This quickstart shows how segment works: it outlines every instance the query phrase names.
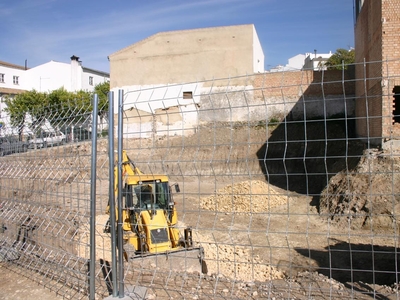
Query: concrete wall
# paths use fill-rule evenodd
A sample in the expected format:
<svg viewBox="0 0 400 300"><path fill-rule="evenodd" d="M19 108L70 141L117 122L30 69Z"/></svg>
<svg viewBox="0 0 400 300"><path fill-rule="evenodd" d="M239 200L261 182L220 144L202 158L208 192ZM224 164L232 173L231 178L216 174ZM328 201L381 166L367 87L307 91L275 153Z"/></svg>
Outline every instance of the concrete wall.
<svg viewBox="0 0 400 300"><path fill-rule="evenodd" d="M255 27L253 25L253 59L253 71L248 74L259 73L263 73L264 71L264 55L263 50L256 31ZM244 73L240 74L237 75L239 75L246 74Z"/></svg>
<svg viewBox="0 0 400 300"><path fill-rule="evenodd" d="M124 118L124 134L128 137L132 138L170 135L175 135L190 134L197 126L199 121L197 112L199 106L201 91L203 88L203 83L190 83L167 86L163 85L135 86L130 86L122 87L124 94L123 100ZM115 96L114 105L114 113L118 114L119 104L117 99L120 89L114 88L113 90ZM184 99L183 92L191 92L193 97L189 99Z"/></svg>
<svg viewBox="0 0 400 300"><path fill-rule="evenodd" d="M253 25L241 25L237 26L218 27L189 30L166 32L159 33L110 55L109 58L110 62L111 88L121 88L125 86L139 86L172 84L184 82L197 82L217 78L224 78L259 72L263 72L264 57L260 43Z"/></svg>
<svg viewBox="0 0 400 300"><path fill-rule="evenodd" d="M221 85L217 80L212 87L203 83L204 82L169 86L125 87L124 92L124 134L128 137L144 137L174 135L189 135L195 131L200 124L214 122L249 122L268 121L272 119L282 120L287 117L293 120L324 118L340 115L350 117L354 117L354 72L350 71L343 72L334 70L325 72L307 71L300 71L258 74L242 77L240 81L249 83L249 85ZM194 96L190 99L183 99L183 91L190 91ZM118 113L118 101L115 102L114 112ZM118 89L114 88L114 94L118 96Z"/></svg>

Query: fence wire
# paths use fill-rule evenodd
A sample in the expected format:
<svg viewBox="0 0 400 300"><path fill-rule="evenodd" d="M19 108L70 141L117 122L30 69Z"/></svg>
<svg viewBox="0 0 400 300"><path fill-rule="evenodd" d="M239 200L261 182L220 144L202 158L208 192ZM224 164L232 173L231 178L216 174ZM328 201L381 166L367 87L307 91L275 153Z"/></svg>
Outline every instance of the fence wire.
<svg viewBox="0 0 400 300"><path fill-rule="evenodd" d="M175 257L172 251L148 261L139 254L132 260L123 259L124 276L116 279L125 286L124 294L135 299L398 299L398 232L400 172L400 145L398 141L399 75L394 67L399 61L362 63L342 70L300 71L258 74L190 83L153 87L124 87L122 137L122 148L143 174L168 176L169 185L179 184L180 192L172 192L177 212L179 235L184 241L184 228L191 227L193 234L193 248L203 248L207 269L204 273L190 270L191 258L185 248ZM51 130L42 129L35 138L42 138L49 133L61 132L66 140L53 145L29 145L33 137L26 137L28 149L8 151L0 159L1 231L0 235L2 264L11 270L25 274L67 299L88 298L88 267L90 247L96 247L96 298L113 297L112 279L119 275L111 273L111 233L103 232L108 220L108 157L110 151L107 138L101 134L109 125L106 120L99 123L97 179L90 178L91 142L82 138L72 138L84 130L90 139L90 109L77 108L72 101L65 106L71 109L70 113L59 114L55 108L48 107L47 122ZM92 180L97 180L96 245L89 244L90 188ZM384 77L367 77L359 74L369 74L378 67L384 70ZM166 258L179 263L163 265ZM21 130L11 131L21 140ZM2 137L11 141L12 137L8 133ZM33 131L30 124L20 124ZM113 110L119 112L116 100ZM114 121L115 134L119 129Z"/></svg>

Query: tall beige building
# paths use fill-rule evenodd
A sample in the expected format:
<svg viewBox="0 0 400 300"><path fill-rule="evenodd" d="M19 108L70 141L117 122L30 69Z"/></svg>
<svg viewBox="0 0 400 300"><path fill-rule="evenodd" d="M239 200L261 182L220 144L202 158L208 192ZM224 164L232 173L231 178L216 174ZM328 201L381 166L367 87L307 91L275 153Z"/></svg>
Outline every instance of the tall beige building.
<svg viewBox="0 0 400 300"><path fill-rule="evenodd" d="M165 32L158 33L109 55L110 65L111 88L130 86L158 85L202 81L214 78L224 78L256 73L264 71L264 55L254 25L245 25L229 26Z"/></svg>

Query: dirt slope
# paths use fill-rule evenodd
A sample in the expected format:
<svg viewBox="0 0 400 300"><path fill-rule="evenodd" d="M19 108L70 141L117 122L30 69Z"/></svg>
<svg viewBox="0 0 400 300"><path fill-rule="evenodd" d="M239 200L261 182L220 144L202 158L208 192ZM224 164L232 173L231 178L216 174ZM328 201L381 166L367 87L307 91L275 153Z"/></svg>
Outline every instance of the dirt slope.
<svg viewBox="0 0 400 300"><path fill-rule="evenodd" d="M400 209L400 199L398 196L400 193L400 159L398 155L393 155L388 151L367 149L357 166L353 170L340 172L331 179L328 186L322 191L319 208L321 215L326 216L340 226L345 227L349 226L354 229L364 229L379 233L380 232L390 232L399 227Z"/></svg>
<svg viewBox="0 0 400 300"><path fill-rule="evenodd" d="M325 148L324 130L314 124L297 128L290 127L250 127L246 124L221 124L199 128L197 134L189 137L166 137L149 140L124 140L124 146L130 156L145 173L168 173L171 181L179 183L182 192L175 197L181 223L193 228L197 243L205 248L210 273L201 278L169 278L168 282L161 276L140 278L143 283L153 287L148 299L186 298L191 299L229 298L248 299L254 298L297 299L322 298L339 299L346 298L368 299L371 295L389 299L397 292L396 276L397 248L389 222L393 218L397 205L389 195L397 195L398 182L393 174L398 173L397 160L380 153L363 155L358 144L354 144L351 153L347 151L343 124L334 124L326 130L332 142ZM80 144L27 153L29 166L42 181L22 180L13 182L18 188L15 195L34 200L47 189L66 196L89 192L90 144ZM98 217L99 247L109 248L106 237L100 234L104 221L104 211L108 198L108 158L106 142L101 142L98 151ZM48 197L48 202L73 211L80 209L74 197L54 198ZM81 225L79 232L83 248L76 251L80 256L87 257L87 227ZM371 211L375 213L373 221L387 235L373 235L370 227ZM58 169L45 168L41 178L38 171L41 166L51 165L56 160ZM327 183L327 171L332 178L318 203L319 193ZM347 166L358 166L351 172L335 174ZM383 255L375 255L373 261L370 254L374 249ZM308 133L309 144L304 143L304 133ZM107 251L99 250L97 254L106 257ZM23 189L25 181L29 183L29 192ZM350 227L346 223L349 218L353 220ZM52 181L44 181L45 178L57 178ZM37 162L39 152L44 156ZM12 157L5 157L12 165ZM382 272L375 272L380 265ZM329 154L324 165L324 157ZM284 139L286 133L289 140Z"/></svg>

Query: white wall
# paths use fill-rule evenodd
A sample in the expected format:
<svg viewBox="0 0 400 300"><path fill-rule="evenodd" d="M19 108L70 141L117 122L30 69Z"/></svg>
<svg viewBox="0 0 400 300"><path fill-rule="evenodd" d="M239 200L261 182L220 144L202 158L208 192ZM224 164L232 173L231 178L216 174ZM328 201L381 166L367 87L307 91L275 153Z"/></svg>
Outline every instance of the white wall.
<svg viewBox="0 0 400 300"><path fill-rule="evenodd" d="M300 70L303 68L305 61L305 57L307 57L303 54L299 54L295 56L288 59L288 63L286 66L290 68L290 70Z"/></svg>
<svg viewBox="0 0 400 300"><path fill-rule="evenodd" d="M123 106L124 111L128 111L131 109L138 110L139 114L143 114L143 118L137 117L129 119L124 119L124 136L129 137L150 137L155 133L160 136L165 135L181 135L184 131L187 133L198 125L198 114L197 112L203 83L191 83L189 84L162 86L128 86L111 89L114 93L114 113L118 114L119 103L118 102L118 92L120 89L124 91ZM192 92L193 99L183 99L183 92ZM172 113L169 111L172 107L176 110ZM149 115L154 116L153 120L148 118ZM163 114L166 121L161 122Z"/></svg>
<svg viewBox="0 0 400 300"><path fill-rule="evenodd" d="M41 92L49 92L60 88L64 88L68 91L80 91L78 90L93 91L97 84L109 81L109 77L106 77L98 72L90 72L90 70L86 70L79 64L75 61L68 63L52 61L26 70L22 70L9 67L0 66L0 73L5 74L5 83L0 83L0 87L27 90L34 90ZM13 76L19 76L19 84L14 86L13 82ZM89 77L93 77L93 85L89 85Z"/></svg>
<svg viewBox="0 0 400 300"><path fill-rule="evenodd" d="M70 72L71 69L69 64L62 63L53 61L43 64L25 71L24 76L24 82L23 86L25 90L30 90L34 89L40 92L47 92L61 88L63 88L67 90L71 90Z"/></svg>
<svg viewBox="0 0 400 300"><path fill-rule="evenodd" d="M24 70L8 67L7 67L0 65L0 73L5 75L4 76L4 83L0 82L0 87L2 88L19 89L23 89L23 76L26 71ZM20 84L16 85L13 83L13 76L18 76L19 78L19 83Z"/></svg>
<svg viewBox="0 0 400 300"><path fill-rule="evenodd" d="M81 84L80 86L82 90L89 91L93 91L95 86L101 83L107 82L109 81L109 77L107 77L94 73L89 72L91 71L86 71L84 67L83 70L81 78ZM93 79L93 83L91 86L89 83L89 77L92 77Z"/></svg>
<svg viewBox="0 0 400 300"><path fill-rule="evenodd" d="M265 71L264 66L264 59L265 59L262 47L260 42L256 31L254 25L253 27L253 60L254 68L253 66L254 73L262 73Z"/></svg>
<svg viewBox="0 0 400 300"><path fill-rule="evenodd" d="M5 74L4 83L0 83L0 88L14 89L21 90L21 92L35 90L39 92L50 92L57 89L62 88L70 92L82 90L90 91L94 91L94 87L98 84L109 80L109 76L107 77L102 72L84 68L76 61L71 61L71 63L66 63L51 61L49 62L26 70L21 66L18 68L0 65L0 73ZM6 127L12 130L9 120L9 116L4 111L5 105L0 94L0 120L6 123ZM13 84L13 76L19 76L19 84ZM89 85L89 77L93 76L93 85ZM0 135L5 133L4 127L0 132Z"/></svg>
<svg viewBox="0 0 400 300"><path fill-rule="evenodd" d="M331 51L328 53L306 53L306 56L304 64L304 69L307 69L320 70L328 59L332 56L332 52Z"/></svg>
<svg viewBox="0 0 400 300"><path fill-rule="evenodd" d="M149 113L153 113L158 109L165 109L169 107L178 106L191 105L189 104L199 103L200 99L199 95L202 88L202 83L191 83L187 84L180 84L165 86L166 85L152 86L128 86L112 89L115 99L117 99L119 90L124 90L124 111L132 107ZM183 99L183 92L187 92L191 91L194 97L193 99ZM118 114L118 101L114 100L114 113Z"/></svg>

